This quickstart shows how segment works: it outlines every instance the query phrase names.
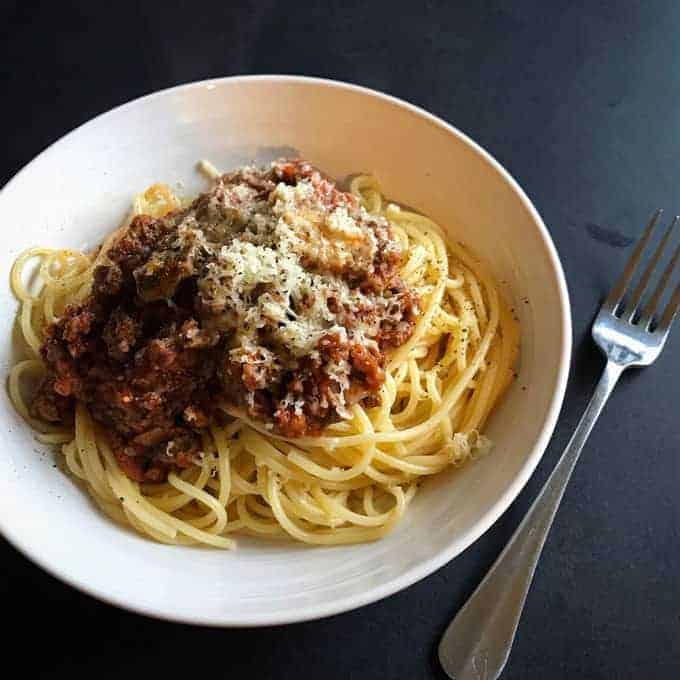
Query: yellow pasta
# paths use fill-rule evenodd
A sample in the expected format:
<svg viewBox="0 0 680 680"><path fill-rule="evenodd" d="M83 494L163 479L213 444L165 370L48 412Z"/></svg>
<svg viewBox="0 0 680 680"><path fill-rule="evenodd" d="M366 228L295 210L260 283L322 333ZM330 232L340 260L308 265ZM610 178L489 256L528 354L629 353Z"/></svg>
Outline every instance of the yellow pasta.
<svg viewBox="0 0 680 680"><path fill-rule="evenodd" d="M352 406L352 418L329 426L320 435L289 439L274 434L262 424L241 416L223 427L215 423L204 435L204 456L201 466L169 475L166 484L139 484L122 473L100 426L94 422L83 405L77 407L73 432L32 418L26 399L26 383L44 373L40 352L45 327L71 303L87 296L97 258L93 255L46 248L32 248L18 257L11 272L11 285L19 304L17 324L27 346L28 357L12 368L7 389L15 407L46 443L60 445L66 466L109 517L149 537L168 544L198 544L230 549L234 547L233 532L270 538L287 537L314 545L357 543L381 538L399 522L417 491L420 481L489 448L489 441L479 432L511 379L518 350L518 327L485 267L459 244L446 240L439 226L427 218L386 202L374 177L358 176L349 187L368 211L381 214L390 221L405 252L401 276L420 295L421 311L412 336L388 357L386 376L375 407ZM134 199L133 214L145 213L160 216L182 204L166 186L154 185ZM206 162L201 169L212 178L218 171Z"/></svg>

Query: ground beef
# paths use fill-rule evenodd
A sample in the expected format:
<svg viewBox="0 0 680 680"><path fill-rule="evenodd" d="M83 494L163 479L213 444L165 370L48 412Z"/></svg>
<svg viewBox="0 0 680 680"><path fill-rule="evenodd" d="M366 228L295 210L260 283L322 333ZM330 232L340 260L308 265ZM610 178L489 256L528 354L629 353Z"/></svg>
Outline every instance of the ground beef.
<svg viewBox="0 0 680 680"><path fill-rule="evenodd" d="M416 294L399 282L398 286L393 290L394 297L389 314L380 323L380 330L377 340L381 349L386 349L399 347L411 337L419 312L419 300Z"/></svg>
<svg viewBox="0 0 680 680"><path fill-rule="evenodd" d="M118 361L124 361L136 343L141 334L142 330L141 324L130 314L120 308L113 311L105 325L102 334L102 338L107 346L109 355Z"/></svg>
<svg viewBox="0 0 680 680"><path fill-rule="evenodd" d="M42 382L37 392L34 396L31 407L33 415L43 420L54 423L65 422L70 422L73 417L73 399L67 396L62 396L56 388L56 378L50 377Z"/></svg>
<svg viewBox="0 0 680 680"><path fill-rule="evenodd" d="M123 274L119 266L113 263L109 265L97 267L94 273L93 282L93 296L98 299L103 300L109 297L118 296L121 292L123 285Z"/></svg>
<svg viewBox="0 0 680 680"><path fill-rule="evenodd" d="M265 328L257 327L246 349L238 344L239 330L224 323L229 313L229 301L210 305L199 294L200 273L210 266L210 237L225 239L236 229L246 241L250 236L248 218L257 205L266 205L278 183L294 186L302 180L310 182L320 206L343 206L355 217L360 211L355 197L342 193L306 161L282 161L263 171L246 168L224 176L215 191L200 195L192 205L158 220L146 215L137 216L102 257L95 271L91 294L82 304L68 307L63 316L47 328L41 353L49 372L32 402L32 414L51 422L72 421L75 402L83 402L109 439L123 472L136 481L156 482L164 480L168 472L195 464L201 457L201 431L211 423L216 405L224 401L289 438L320 432L326 424L347 416L353 403L373 404L384 379L385 350L400 346L411 336L418 313L418 298L397 276L401 256L387 222L362 215L378 246L370 266L333 271L361 303L349 308L346 303L329 297L328 308L345 330L325 333L305 356L293 355ZM275 301L278 292L260 283L249 293L252 303L268 295ZM316 303L313 291L288 313L291 319ZM359 328L376 328L371 339L355 340L355 332ZM232 207L224 208L224 192L229 192ZM321 266L312 257L309 267Z"/></svg>
<svg viewBox="0 0 680 680"><path fill-rule="evenodd" d="M152 252L155 238L164 235L163 224L144 216L134 220L128 232L109 252L112 263L95 269L92 293L82 305L69 307L61 318L47 329L42 355L49 372L32 404L33 414L55 422L71 420L75 401L85 402L96 421L102 424L110 436L115 455L126 474L138 481L161 481L169 470L192 466L200 449L200 429L208 425L213 402L207 396L211 389L221 389L214 377L217 363L219 334L202 330L191 309L167 300L146 305L135 293L134 272Z"/></svg>
<svg viewBox="0 0 680 680"><path fill-rule="evenodd" d="M156 219L147 215L136 215L124 233L108 251L107 256L110 261L121 269L122 273L129 277L136 268L147 262L155 247L163 236L171 229L171 221Z"/></svg>

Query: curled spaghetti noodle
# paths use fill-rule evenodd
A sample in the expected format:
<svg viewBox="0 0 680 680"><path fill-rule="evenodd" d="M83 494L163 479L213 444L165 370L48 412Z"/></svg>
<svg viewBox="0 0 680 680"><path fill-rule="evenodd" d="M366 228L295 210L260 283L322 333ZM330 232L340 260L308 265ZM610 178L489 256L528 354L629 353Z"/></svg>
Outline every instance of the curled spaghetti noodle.
<svg viewBox="0 0 680 680"><path fill-rule="evenodd" d="M96 254L35 247L18 256L11 271L11 287L19 303L16 325L27 346L27 358L12 367L7 389L16 409L37 432L41 441L60 446L68 471L85 486L97 505L112 519L158 541L171 544L199 544L233 549L233 533L292 539L318 545L358 543L381 538L400 521L423 479L464 462L489 448L489 441L481 432L490 413L512 379L518 348L518 327L484 265L459 244L445 238L441 228L430 219L385 201L374 177L364 175L354 178L350 188L368 211L388 218L405 255L399 275L420 295L421 313L409 340L388 356L385 378L375 407L352 406L352 418L327 426L321 435L290 439L271 433L263 424L238 416L225 427L215 423L204 434L202 463L169 476L163 484L136 483L122 472L109 446L106 435L81 403L77 406L73 430L32 418L25 396L31 383L46 371L39 355L45 327L63 313L67 305L84 300L90 290L94 269L113 234ZM163 215L181 205L165 185L154 185L134 199L132 214ZM211 177L218 171L205 162L200 169Z"/></svg>

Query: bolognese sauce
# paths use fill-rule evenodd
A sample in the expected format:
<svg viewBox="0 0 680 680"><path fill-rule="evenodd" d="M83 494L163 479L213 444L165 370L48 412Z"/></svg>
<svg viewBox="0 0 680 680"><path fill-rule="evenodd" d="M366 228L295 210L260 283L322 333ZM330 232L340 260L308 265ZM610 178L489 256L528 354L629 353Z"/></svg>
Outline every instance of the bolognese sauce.
<svg viewBox="0 0 680 680"><path fill-rule="evenodd" d="M277 161L265 169L245 168L220 177L211 189L186 206L159 219L138 214L99 261L91 292L82 304L70 307L47 330L41 353L49 372L31 405L36 416L58 423L72 419L76 401L84 402L94 419L105 427L122 470L137 481L161 482L169 470L191 466L201 457L201 431L209 425L219 404L264 423L272 431L291 438L317 433L327 424L351 417L352 404L371 405L384 381L385 354L410 339L419 311L419 298L399 277L402 252L387 219L364 210L353 195L341 191L306 161Z"/></svg>

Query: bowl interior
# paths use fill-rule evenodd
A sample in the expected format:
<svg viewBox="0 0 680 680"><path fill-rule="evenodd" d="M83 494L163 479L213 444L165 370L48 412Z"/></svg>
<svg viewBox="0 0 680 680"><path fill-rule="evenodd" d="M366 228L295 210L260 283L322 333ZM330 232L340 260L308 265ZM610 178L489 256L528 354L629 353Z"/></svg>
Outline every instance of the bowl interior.
<svg viewBox="0 0 680 680"><path fill-rule="evenodd" d="M136 191L156 181L178 184L187 195L206 186L194 167L204 157L223 169L293 155L306 157L337 179L359 171L376 173L387 195L426 214L479 254L489 265L521 318L522 340L520 376L486 428L495 445L491 455L427 481L398 530L378 543L349 547L315 548L242 538L235 553L157 545L111 523L95 509L82 489L53 466L54 454L36 443L30 430L14 412L3 390L0 400L0 426L4 439L0 485L0 529L15 545L55 575L106 600L160 617L215 624L260 624L292 621L338 612L382 597L421 578L460 552L486 530L515 497L538 462L551 433L564 393L571 334L566 290L555 252L538 215L506 173L467 138L418 109L363 89L325 81L280 77L226 79L185 86L146 97L101 116L63 138L26 167L0 194L0 212L5 226L2 268L6 276L16 255L30 245L91 247L122 220ZM11 339L16 304L6 284L0 290L1 363L6 371L15 359Z"/></svg>

